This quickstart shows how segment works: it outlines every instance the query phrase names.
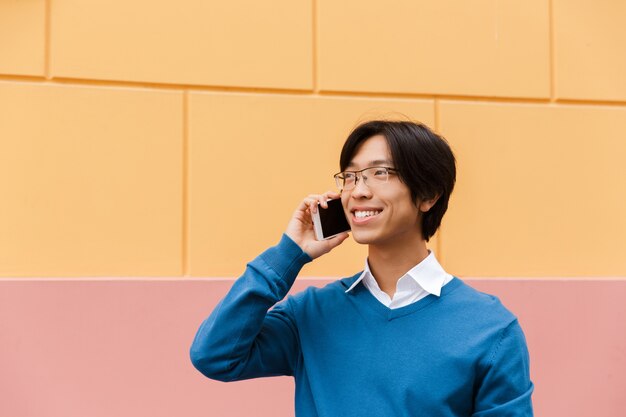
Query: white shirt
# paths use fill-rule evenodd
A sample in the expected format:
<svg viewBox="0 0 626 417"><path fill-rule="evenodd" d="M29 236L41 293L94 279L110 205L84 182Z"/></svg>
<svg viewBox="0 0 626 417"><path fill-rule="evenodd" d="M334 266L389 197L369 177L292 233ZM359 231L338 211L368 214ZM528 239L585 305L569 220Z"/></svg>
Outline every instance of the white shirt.
<svg viewBox="0 0 626 417"><path fill-rule="evenodd" d="M345 292L348 293L362 281L365 286L371 293L374 297L384 305L391 309L403 307L413 303L431 294L440 296L442 287L452 280L453 276L444 271L444 270L437 260L433 252L429 249L429 255L400 278L397 282L396 291L392 298L386 293L381 290L370 269L366 258L364 271L359 277Z"/></svg>

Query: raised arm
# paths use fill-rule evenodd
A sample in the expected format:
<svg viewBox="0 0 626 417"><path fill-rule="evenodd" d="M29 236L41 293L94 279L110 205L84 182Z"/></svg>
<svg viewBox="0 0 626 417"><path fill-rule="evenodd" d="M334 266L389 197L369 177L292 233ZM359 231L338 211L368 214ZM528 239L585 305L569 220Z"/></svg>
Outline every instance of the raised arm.
<svg viewBox="0 0 626 417"><path fill-rule="evenodd" d="M265 376L292 375L299 353L298 332L288 300L271 308L285 297L304 264L332 250L347 238L347 233L330 240L321 242L315 240L310 211L316 209L318 200L324 206L326 199L338 195L330 192L322 195L311 195L302 201L294 213L278 245L271 247L248 264L245 271L207 319L201 324L191 347L190 354L193 365L207 377L223 381L231 381Z"/></svg>

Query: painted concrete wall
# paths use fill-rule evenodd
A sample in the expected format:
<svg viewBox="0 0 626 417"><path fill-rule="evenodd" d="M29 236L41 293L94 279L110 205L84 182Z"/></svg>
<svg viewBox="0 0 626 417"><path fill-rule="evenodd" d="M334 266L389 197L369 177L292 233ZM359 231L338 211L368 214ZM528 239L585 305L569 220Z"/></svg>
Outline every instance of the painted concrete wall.
<svg viewBox="0 0 626 417"><path fill-rule="evenodd" d="M256 417L287 417L293 415L293 381L285 377L230 383L209 381L192 367L188 355L188 350L197 327L231 285L232 279L180 280L69 280L7 280L0 282L0 370L0 417L99 417L122 416L147 417L193 416ZM626 385L626 335L623 324L626 317L626 280L524 280L491 279L467 281L474 287L496 295L517 315L525 332L531 357L531 374L536 390L533 398L536 416L599 417L620 417L626 408L624 389ZM327 280L296 280L295 291L310 285L323 285Z"/></svg>
<svg viewBox="0 0 626 417"><path fill-rule="evenodd" d="M442 229L432 244L444 266L459 276L589 277L626 275L626 191L626 140L626 29L622 22L626 7L623 2L607 0L591 3L578 0L486 1L287 1L124 1L33 0L0 2L0 196L0 276L16 277L161 276L236 276L241 265L274 242L302 196L332 189L341 145L356 122L376 117L407 117L425 122L446 136L458 158L458 184ZM305 270L305 275L326 277L351 273L362 265L364 249L350 242Z"/></svg>
<svg viewBox="0 0 626 417"><path fill-rule="evenodd" d="M461 277L489 278L472 283L508 298L529 336L538 416L618 416L626 407L618 393L626 391L624 288L626 273L626 54L625 2L614 0L439 1L215 0L150 1L0 0L0 393L0 417L99 415L262 415L278 404L277 415L290 415L292 387L288 379L225 385L206 381L191 369L185 353L195 328L224 292L229 279L238 276L245 263L277 240L301 197L332 188L341 144L357 122L377 117L410 118L424 122L446 136L458 158L458 182L441 230L430 243L446 270ZM324 279L351 274L362 267L366 249L350 241L304 269L302 276Z"/></svg>

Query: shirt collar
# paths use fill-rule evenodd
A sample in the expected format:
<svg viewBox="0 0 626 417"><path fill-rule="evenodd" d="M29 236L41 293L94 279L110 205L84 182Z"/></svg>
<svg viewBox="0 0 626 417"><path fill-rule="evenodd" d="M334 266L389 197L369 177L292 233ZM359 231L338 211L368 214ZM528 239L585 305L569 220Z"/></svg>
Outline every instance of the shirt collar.
<svg viewBox="0 0 626 417"><path fill-rule="evenodd" d="M429 255L405 274L402 278L406 276L410 277L424 290L433 295L440 296L442 287L451 276L445 271L436 258L434 252L429 249ZM345 292L349 292L365 279L375 280L369 266L366 258L364 270L360 275Z"/></svg>

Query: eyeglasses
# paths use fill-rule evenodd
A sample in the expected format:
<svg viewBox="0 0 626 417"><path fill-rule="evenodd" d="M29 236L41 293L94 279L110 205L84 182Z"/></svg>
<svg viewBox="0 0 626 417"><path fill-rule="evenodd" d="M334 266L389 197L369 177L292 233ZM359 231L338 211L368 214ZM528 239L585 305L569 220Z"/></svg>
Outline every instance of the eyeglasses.
<svg viewBox="0 0 626 417"><path fill-rule="evenodd" d="M340 172L334 175L336 184L339 189L348 191L354 189L360 177L362 178L364 183L369 187L377 187L384 184L388 181L389 175L398 170L390 167L370 167L357 171L346 171Z"/></svg>

